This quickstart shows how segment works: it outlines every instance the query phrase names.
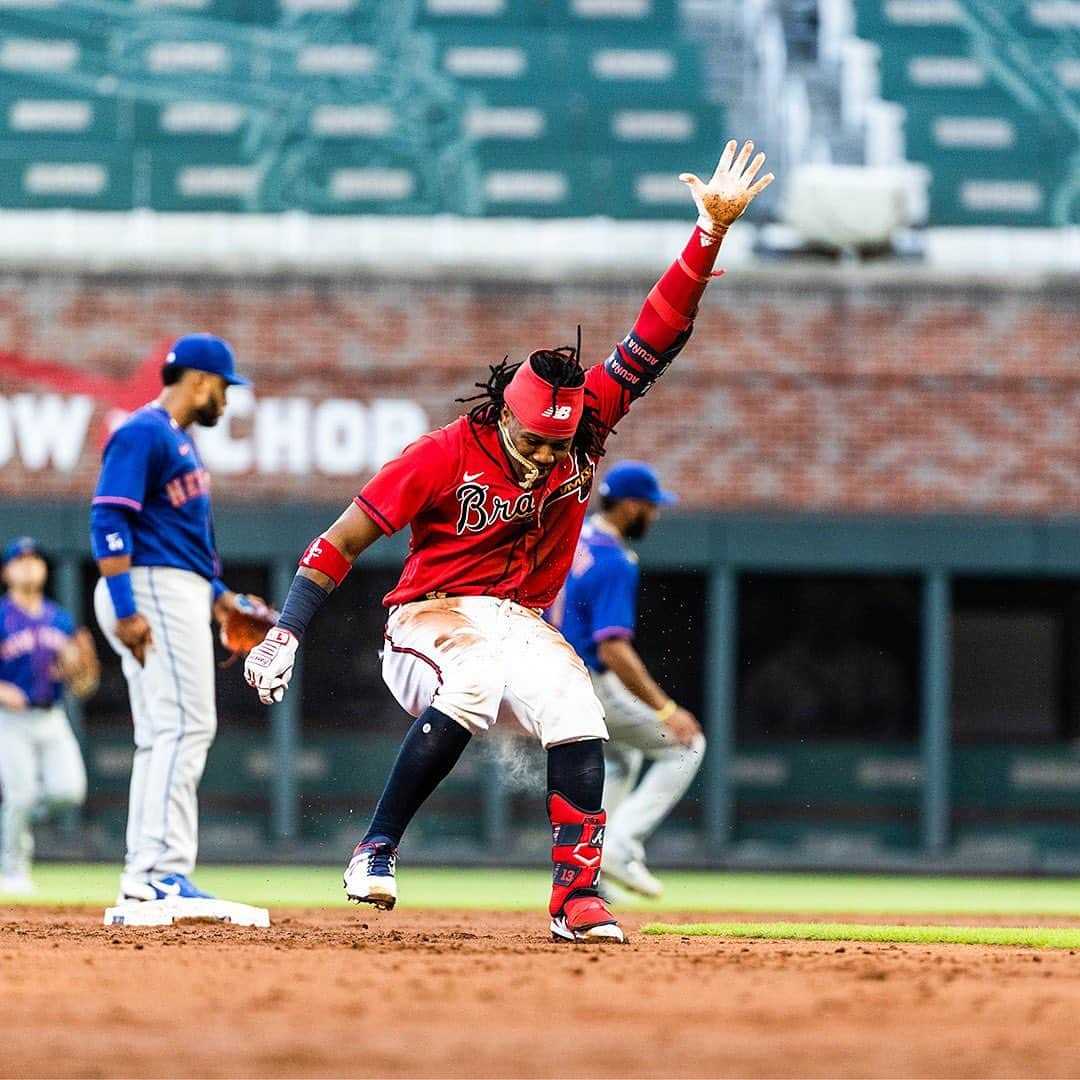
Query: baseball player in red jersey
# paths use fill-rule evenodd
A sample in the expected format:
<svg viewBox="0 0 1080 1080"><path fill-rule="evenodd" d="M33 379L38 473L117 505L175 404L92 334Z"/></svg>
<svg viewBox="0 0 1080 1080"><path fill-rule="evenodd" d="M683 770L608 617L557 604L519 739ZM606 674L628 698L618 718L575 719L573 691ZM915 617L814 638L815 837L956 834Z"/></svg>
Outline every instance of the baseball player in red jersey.
<svg viewBox="0 0 1080 1080"><path fill-rule="evenodd" d="M536 350L522 364L495 366L469 414L416 441L379 471L332 526L310 544L302 559L277 625L248 657L244 675L265 704L281 700L290 680L298 644L311 618L363 551L380 537L411 525L411 545L399 583L384 599L388 610L383 655L383 678L401 705L416 718L402 744L368 830L349 861L343 882L349 899L389 909L397 902L395 871L398 844L409 821L457 761L472 736L500 720L517 722L547 749L547 805L553 837L554 878L550 908L552 937L560 941L623 941L622 929L597 892L606 819L603 806L605 719L584 664L559 632L540 617L564 584L584 520L595 470L609 432L668 366L686 342L725 231L773 178L771 173L754 182L765 156L729 141L709 183L683 173L699 210L698 224L683 251L650 293L630 333L603 363L583 371L576 347Z"/></svg>

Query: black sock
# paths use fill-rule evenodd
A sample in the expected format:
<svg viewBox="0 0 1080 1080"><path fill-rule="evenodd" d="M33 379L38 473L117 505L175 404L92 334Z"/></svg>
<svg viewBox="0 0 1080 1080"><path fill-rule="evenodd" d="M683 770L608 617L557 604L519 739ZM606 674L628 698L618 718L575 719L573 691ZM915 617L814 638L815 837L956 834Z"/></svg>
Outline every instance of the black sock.
<svg viewBox="0 0 1080 1080"><path fill-rule="evenodd" d="M420 807L452 769L471 738L471 734L458 723L433 707L429 707L414 722L402 743L364 840L385 839L397 846L405 829Z"/></svg>
<svg viewBox="0 0 1080 1080"><path fill-rule="evenodd" d="M555 746L548 750L547 781L548 791L560 794L585 813L595 813L601 811L604 781L603 740L595 738Z"/></svg>

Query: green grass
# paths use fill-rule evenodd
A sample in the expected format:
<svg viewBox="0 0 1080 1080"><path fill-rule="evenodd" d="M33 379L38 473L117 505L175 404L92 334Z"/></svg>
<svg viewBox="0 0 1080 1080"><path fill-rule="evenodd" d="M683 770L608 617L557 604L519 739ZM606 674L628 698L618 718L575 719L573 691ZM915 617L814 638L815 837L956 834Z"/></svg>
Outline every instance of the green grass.
<svg viewBox="0 0 1080 1080"><path fill-rule="evenodd" d="M546 905L551 875L542 871L462 871L451 869L414 867L399 869L398 878L403 907L450 907L515 909L538 908ZM332 908L349 906L343 891L341 868L255 865L223 866L201 866L193 878L202 889L231 900L263 906ZM28 898L0 897L0 903L25 902L39 904L113 904L117 892L119 868L110 864L38 864L33 872L37 891Z"/></svg>
<svg viewBox="0 0 1080 1080"><path fill-rule="evenodd" d="M783 940L926 943L996 945L1068 949L1080 949L1080 928L1031 928L871 925L779 922L771 923L649 924L642 928L642 933L654 935L705 936Z"/></svg>
<svg viewBox="0 0 1080 1080"><path fill-rule="evenodd" d="M696 911L830 915L1080 915L1080 879L1014 879L739 873L661 873L666 895L659 901L635 901L621 907L645 912ZM543 870L469 870L411 867L407 863L399 868L401 907L452 907L514 910L543 908L547 902L550 874ZM208 866L200 867L195 879L204 889L230 899L267 906L345 907L340 870L332 866ZM30 903L106 905L115 899L119 868L113 865L40 863L34 870L38 890ZM0 904L15 901L0 896Z"/></svg>

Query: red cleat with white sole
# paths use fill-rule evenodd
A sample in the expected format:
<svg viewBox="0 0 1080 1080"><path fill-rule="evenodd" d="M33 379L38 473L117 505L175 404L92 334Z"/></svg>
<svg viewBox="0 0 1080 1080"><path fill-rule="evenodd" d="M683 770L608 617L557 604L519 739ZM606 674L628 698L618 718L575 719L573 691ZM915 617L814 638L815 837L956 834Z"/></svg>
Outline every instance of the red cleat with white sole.
<svg viewBox="0 0 1080 1080"><path fill-rule="evenodd" d="M550 926L553 940L559 942L583 942L622 943L626 940L617 920L597 893L606 820L605 812L586 813L553 791L548 797L548 811L552 829L553 888L549 910L552 920Z"/></svg>

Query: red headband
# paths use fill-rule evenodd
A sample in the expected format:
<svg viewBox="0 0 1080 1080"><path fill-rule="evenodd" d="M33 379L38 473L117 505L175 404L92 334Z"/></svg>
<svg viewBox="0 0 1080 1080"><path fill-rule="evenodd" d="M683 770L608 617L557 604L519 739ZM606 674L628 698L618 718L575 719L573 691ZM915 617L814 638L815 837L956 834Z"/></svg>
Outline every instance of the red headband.
<svg viewBox="0 0 1080 1080"><path fill-rule="evenodd" d="M553 438L566 438L575 435L582 416L584 405L584 385L573 388L560 388L553 393L554 388L534 371L530 361L522 363L504 391L504 400L514 415L530 432Z"/></svg>

